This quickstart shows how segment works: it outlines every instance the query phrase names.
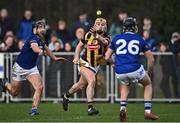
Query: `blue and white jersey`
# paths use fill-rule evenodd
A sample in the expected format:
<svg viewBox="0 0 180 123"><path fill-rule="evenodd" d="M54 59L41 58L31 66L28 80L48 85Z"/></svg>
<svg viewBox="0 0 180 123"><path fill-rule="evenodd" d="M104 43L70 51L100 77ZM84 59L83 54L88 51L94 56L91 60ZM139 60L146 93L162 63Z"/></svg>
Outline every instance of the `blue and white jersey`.
<svg viewBox="0 0 180 123"><path fill-rule="evenodd" d="M113 50L114 50L115 54L115 72L118 74L127 73L132 72L138 69L141 65L139 61L138 62L140 52L145 52L149 50L149 46L148 45L144 40L142 37L137 34L130 32L125 32L125 33L117 35L114 37L109 48Z"/></svg>
<svg viewBox="0 0 180 123"><path fill-rule="evenodd" d="M16 63L21 67L25 69L30 69L36 66L38 57L39 54L34 52L32 48L31 47L31 43L37 43L40 48L42 48L42 44L40 39L37 35L33 34L30 36L30 37L25 43L20 53L17 58Z"/></svg>

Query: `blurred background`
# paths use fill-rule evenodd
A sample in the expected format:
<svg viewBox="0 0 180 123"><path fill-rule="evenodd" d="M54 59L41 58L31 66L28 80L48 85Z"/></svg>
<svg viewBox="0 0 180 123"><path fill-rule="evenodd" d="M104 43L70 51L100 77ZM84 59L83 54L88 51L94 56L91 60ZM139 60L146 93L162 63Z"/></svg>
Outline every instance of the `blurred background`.
<svg viewBox="0 0 180 123"><path fill-rule="evenodd" d="M154 98L158 101L180 101L180 54L179 56L180 48L180 18L179 14L180 8L180 0L108 0L0 0L0 56L1 60L0 65L0 78L11 76L11 68L19 51L21 50L25 42L31 33L32 28L31 24L35 20L44 18L47 24L46 42L49 48L57 55L64 56L71 60L73 60L74 50L79 40L83 39L85 34L90 28L92 26L95 19L97 16L95 11L99 10L103 11L101 16L108 20L108 34L113 38L116 34L120 34L122 29L122 23L129 15L137 18L139 33L147 42L154 54L155 58L155 67L153 76L151 78L153 82ZM79 74L76 66L69 62L52 62L49 58L41 57L39 60L38 65L43 77L43 83L45 87L43 95L43 100L57 101L61 100L60 96L64 92L75 82L78 80ZM118 89L118 83L115 78L113 69L109 66L102 66L97 77L97 83L95 95L97 101L109 101L113 102L119 100ZM25 101L31 100L33 90L32 89L27 82L23 82L22 94L15 98L2 94L0 100L3 101ZM132 85L132 90L130 94L130 100L143 100L143 89L138 86ZM72 98L77 101L85 100L85 92L80 92ZM140 61L146 66L146 60L144 57L140 57Z"/></svg>

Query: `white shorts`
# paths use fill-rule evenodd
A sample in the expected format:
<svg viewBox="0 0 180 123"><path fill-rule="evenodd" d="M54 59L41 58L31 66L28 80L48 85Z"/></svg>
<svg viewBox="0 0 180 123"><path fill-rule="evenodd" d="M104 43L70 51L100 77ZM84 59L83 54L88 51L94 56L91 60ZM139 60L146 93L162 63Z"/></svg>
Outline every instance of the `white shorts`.
<svg viewBox="0 0 180 123"><path fill-rule="evenodd" d="M78 67L79 73L82 68L83 67L84 67L88 68L94 72L95 72L96 75L99 69L99 65L95 67L92 67L89 63L84 60L80 58Z"/></svg>
<svg viewBox="0 0 180 123"><path fill-rule="evenodd" d="M136 83L140 80L142 80L144 77L146 73L146 71L145 71L143 66L141 64L141 67L137 70L133 72L122 74L116 74L116 76L117 80L123 84L129 85L131 82Z"/></svg>
<svg viewBox="0 0 180 123"><path fill-rule="evenodd" d="M27 76L30 75L35 74L39 74L39 72L36 65L35 67L34 67L30 69L24 69L21 67L16 63L13 65L12 74L12 79L16 81L21 81L26 80Z"/></svg>

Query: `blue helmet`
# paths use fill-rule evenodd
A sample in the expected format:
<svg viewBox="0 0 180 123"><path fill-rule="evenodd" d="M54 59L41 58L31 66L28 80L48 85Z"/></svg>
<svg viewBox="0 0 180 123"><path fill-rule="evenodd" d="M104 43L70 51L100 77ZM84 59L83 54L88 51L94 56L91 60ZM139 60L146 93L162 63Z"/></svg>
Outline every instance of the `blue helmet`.
<svg viewBox="0 0 180 123"><path fill-rule="evenodd" d="M123 26L123 32L127 32L128 31L136 33L138 32L138 30L136 18L130 17L129 17L124 21Z"/></svg>

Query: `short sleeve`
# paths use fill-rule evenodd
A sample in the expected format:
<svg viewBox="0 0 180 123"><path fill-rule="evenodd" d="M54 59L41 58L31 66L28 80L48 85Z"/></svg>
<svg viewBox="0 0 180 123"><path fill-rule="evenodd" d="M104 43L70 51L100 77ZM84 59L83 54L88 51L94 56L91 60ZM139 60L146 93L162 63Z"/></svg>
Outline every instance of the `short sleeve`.
<svg viewBox="0 0 180 123"><path fill-rule="evenodd" d="M36 37L32 36L29 40L30 45L32 43L38 43L38 39Z"/></svg>
<svg viewBox="0 0 180 123"><path fill-rule="evenodd" d="M85 35L85 36L84 40L82 40L80 41L84 44L87 44L88 41L91 36L91 35L88 31Z"/></svg>
<svg viewBox="0 0 180 123"><path fill-rule="evenodd" d="M108 36L104 38L108 41L108 45L109 45L111 41L111 37L109 36Z"/></svg>
<svg viewBox="0 0 180 123"><path fill-rule="evenodd" d="M31 39L33 40L30 40L30 44L33 43L38 43L35 39Z"/></svg>
<svg viewBox="0 0 180 123"><path fill-rule="evenodd" d="M113 50L115 50L114 42L114 38L110 44L109 48Z"/></svg>

